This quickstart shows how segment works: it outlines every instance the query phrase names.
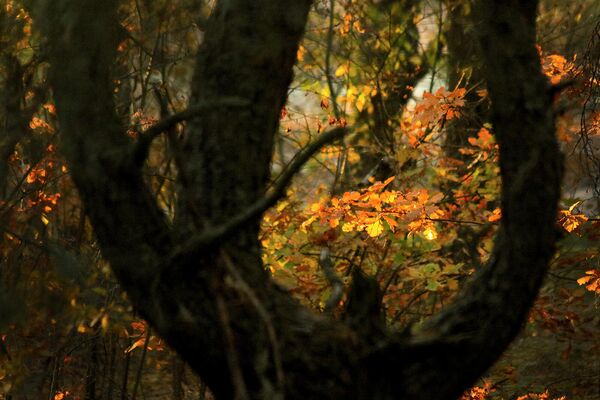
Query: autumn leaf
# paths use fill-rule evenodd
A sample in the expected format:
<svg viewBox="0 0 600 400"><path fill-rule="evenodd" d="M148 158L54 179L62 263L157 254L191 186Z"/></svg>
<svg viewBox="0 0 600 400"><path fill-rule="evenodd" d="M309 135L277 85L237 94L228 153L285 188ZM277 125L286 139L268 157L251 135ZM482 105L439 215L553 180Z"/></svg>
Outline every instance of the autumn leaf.
<svg viewBox="0 0 600 400"><path fill-rule="evenodd" d="M438 234L434 227L430 226L423 231L423 236L428 240L435 240L438 236Z"/></svg>
<svg viewBox="0 0 600 400"><path fill-rule="evenodd" d="M349 12L344 15L344 23L340 28L340 32L342 36L345 36L350 32L352 24L352 16Z"/></svg>
<svg viewBox="0 0 600 400"><path fill-rule="evenodd" d="M588 276L590 275L582 277L576 280L579 285L584 285L588 283L590 280L594 279L594 276ZM588 273L590 272L589 270Z"/></svg>
<svg viewBox="0 0 600 400"><path fill-rule="evenodd" d="M56 115L56 110L54 105L50 103L46 104L44 104L43 107L46 111L52 115Z"/></svg>
<svg viewBox="0 0 600 400"><path fill-rule="evenodd" d="M378 218L372 223L368 225L367 224L366 230L370 237L376 237L380 235L383 231L384 229L383 224L382 224L380 219Z"/></svg>
<svg viewBox="0 0 600 400"><path fill-rule="evenodd" d="M34 129L38 129L38 128L45 131L49 133L53 133L55 131L54 130L48 123L37 117L33 117L31 121L29 122L29 126L32 130Z"/></svg>
<svg viewBox="0 0 600 400"><path fill-rule="evenodd" d="M567 210L561 210L559 214L559 222L564 229L568 232L571 233L583 223L589 219L583 214L572 214L572 207Z"/></svg>
<svg viewBox="0 0 600 400"><path fill-rule="evenodd" d="M342 227L342 231L347 233L348 232L352 232L356 227L355 223L349 222L345 222L343 226Z"/></svg>
<svg viewBox="0 0 600 400"><path fill-rule="evenodd" d="M455 279L448 279L447 284L448 289L454 291L458 290L459 286L458 281Z"/></svg>
<svg viewBox="0 0 600 400"><path fill-rule="evenodd" d="M361 196L359 192L354 191L352 192L345 192L342 197L342 200L347 202L350 201L354 201L359 200Z"/></svg>
<svg viewBox="0 0 600 400"><path fill-rule="evenodd" d="M67 397L69 394L69 392L67 391L65 392L60 391L56 392L53 398L55 400L64 400L66 395Z"/></svg>
<svg viewBox="0 0 600 400"><path fill-rule="evenodd" d="M125 350L125 353L129 353L135 349L135 348L143 346L145 342L145 337L142 337L134 342L134 343Z"/></svg>
<svg viewBox="0 0 600 400"><path fill-rule="evenodd" d="M392 232L395 232L395 230L398 226L398 223L393 219L386 215L382 215L382 218L386 221L390 228Z"/></svg>
<svg viewBox="0 0 600 400"><path fill-rule="evenodd" d="M300 45L298 48L297 55L297 59L298 61L302 61L304 60L304 56L306 52L306 48L304 46Z"/></svg>
<svg viewBox="0 0 600 400"><path fill-rule="evenodd" d="M582 286L585 285L586 289L590 291L594 292L600 295L600 271L594 269L586 271L586 275L578 279L577 278L577 283Z"/></svg>
<svg viewBox="0 0 600 400"><path fill-rule="evenodd" d="M348 64L343 64L339 66L334 73L335 77L340 77L347 74L348 72Z"/></svg>
<svg viewBox="0 0 600 400"><path fill-rule="evenodd" d="M394 203L397 197L397 193L395 192L389 191L385 191L380 194L380 199L385 203L391 204Z"/></svg>
<svg viewBox="0 0 600 400"><path fill-rule="evenodd" d="M494 209L492 214L488 219L489 222L495 222L500 220L501 218L501 209L499 208L495 208L497 209Z"/></svg>

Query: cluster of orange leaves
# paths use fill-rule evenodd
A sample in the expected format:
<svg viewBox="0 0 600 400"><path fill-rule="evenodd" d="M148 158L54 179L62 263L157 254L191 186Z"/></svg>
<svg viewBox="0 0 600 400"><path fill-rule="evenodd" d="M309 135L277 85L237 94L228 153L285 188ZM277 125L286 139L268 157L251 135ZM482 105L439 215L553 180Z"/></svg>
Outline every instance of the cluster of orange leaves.
<svg viewBox="0 0 600 400"><path fill-rule="evenodd" d="M54 133L54 128L48 123L42 119L38 117L33 117L29 124L30 129L34 130L38 129L45 132L50 133Z"/></svg>
<svg viewBox="0 0 600 400"><path fill-rule="evenodd" d="M143 130L148 128L155 124L158 120L154 117L145 115L141 110L137 110L139 111L134 112L131 118L132 124L127 131L127 133L130 137L137 138L140 132L140 127L142 131Z"/></svg>
<svg viewBox="0 0 600 400"><path fill-rule="evenodd" d="M600 295L600 271L596 270L586 270L586 275L578 279L577 282L580 285L585 285L586 289Z"/></svg>
<svg viewBox="0 0 600 400"><path fill-rule="evenodd" d="M600 111L595 111L590 117L589 127L588 129L590 133L591 134L595 135L596 134L600 134Z"/></svg>
<svg viewBox="0 0 600 400"><path fill-rule="evenodd" d="M360 191L345 192L342 196L332 198L329 204L318 202L311 205L308 218L301 224L304 228L316 221L326 224L331 228L337 228L340 224L343 232L360 232L364 231L371 237L377 237L385 231L384 221L393 233L399 228L399 222L407 223L407 232L412 233L420 232L428 239L433 240L438 236L433 221L442 217L444 213L435 205L442 197L441 192L431 196L427 189L414 190L404 194L393 190L384 190L394 180L393 176L382 182L376 182L369 187Z"/></svg>
<svg viewBox="0 0 600 400"><path fill-rule="evenodd" d="M70 392L68 391L60 391L56 392L53 399L56 400L65 400L70 394Z"/></svg>
<svg viewBox="0 0 600 400"><path fill-rule="evenodd" d="M361 24L360 20L356 18L349 12L344 15L343 19L343 23L339 29L341 36L345 36L349 34L353 30L354 30L360 33L364 33L365 31Z"/></svg>
<svg viewBox="0 0 600 400"><path fill-rule="evenodd" d="M492 135L488 129L483 126L478 132L476 137L469 137L468 140L469 144L474 148L470 148L464 147L459 149L460 154L473 155L478 154L477 161L486 161L489 157L492 152L497 148L497 146Z"/></svg>
<svg viewBox="0 0 600 400"><path fill-rule="evenodd" d="M29 207L42 206L45 213L51 212L57 205L61 197L60 192L52 193L48 193L41 189L51 175L57 164L51 159L44 162L45 165L36 168L32 168L25 178L26 183L34 186L37 190L34 191L33 197L27 200L27 204ZM49 145L47 149L48 153L53 153L55 150L53 145ZM66 172L66 166L61 167L62 172Z"/></svg>
<svg viewBox="0 0 600 400"><path fill-rule="evenodd" d="M492 385L490 381L485 381L483 386L476 386L471 388L467 391L461 396L460 400L486 400L488 395L495 390Z"/></svg>
<svg viewBox="0 0 600 400"><path fill-rule="evenodd" d="M61 197L61 193L48 194L42 191L38 191L37 198L29 201L29 205L32 206L43 205L43 212L47 213L51 212L57 205L59 200Z"/></svg>
<svg viewBox="0 0 600 400"><path fill-rule="evenodd" d="M442 86L434 93L424 92L422 100L415 106L414 113L403 120L402 123L404 131L409 132L408 137L409 142L414 148L418 144L421 138L425 135L425 131L438 124L442 124L447 120L460 117L461 113L459 109L465 105L464 97L467 91L463 88L458 88L452 91L448 91Z"/></svg>
<svg viewBox="0 0 600 400"><path fill-rule="evenodd" d="M35 168L30 171L26 178L26 182L29 184L33 184L37 182L41 184L44 184L46 180L47 176L47 172L45 169L41 168Z"/></svg>
<svg viewBox="0 0 600 400"><path fill-rule="evenodd" d="M125 350L125 353L128 353L132 351L136 348L142 347L146 346L147 350L151 351L153 350L162 351L164 350L164 346L161 339L151 334L147 346L146 345L146 341L148 337L146 325L145 322L135 321L131 323L132 333L127 330L124 331L125 336L134 339L133 343Z"/></svg>
<svg viewBox="0 0 600 400"><path fill-rule="evenodd" d="M483 386L476 386L472 388L467 391L461 396L460 400L487 400L490 393L495 391L491 383L486 381ZM520 396L516 397L516 400L567 400L566 396L562 396L557 398L551 398L548 391L545 391L541 393L530 393Z"/></svg>
<svg viewBox="0 0 600 400"><path fill-rule="evenodd" d="M557 398L550 399L550 394L546 390L545 392L536 394L537 393L530 393L522 396L518 396L516 400L567 400L566 396L562 396Z"/></svg>
<svg viewBox="0 0 600 400"><path fill-rule="evenodd" d="M573 74L576 68L574 63L575 59L571 62L566 60L562 55L554 54L543 56L541 49L538 45L538 54L539 52L543 72L550 80L553 85L554 85L560 82L565 78Z"/></svg>
<svg viewBox="0 0 600 400"><path fill-rule="evenodd" d="M589 219L583 214L573 214L573 210L575 206L576 206L581 202L577 202L567 210L560 210L559 215L559 223L567 232L571 233L583 223Z"/></svg>

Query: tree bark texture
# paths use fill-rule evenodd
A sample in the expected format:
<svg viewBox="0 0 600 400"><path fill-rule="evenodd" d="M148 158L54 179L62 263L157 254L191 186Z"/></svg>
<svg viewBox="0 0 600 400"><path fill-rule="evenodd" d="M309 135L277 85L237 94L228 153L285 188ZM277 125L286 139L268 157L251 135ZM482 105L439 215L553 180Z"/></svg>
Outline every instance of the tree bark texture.
<svg viewBox="0 0 600 400"><path fill-rule="evenodd" d="M307 0L219 0L204 33L193 81L192 105L231 96L249 101L247 107L216 106L191 119L181 146L177 216L171 222L162 212L134 160L135 144L124 134L113 100L111 73L117 42L116 0L36 0L36 17L46 36L52 67L51 79L61 128L61 146L104 255L138 311L199 375L218 399L454 399L495 361L517 333L538 290L553 251L555 221L561 174L561 158L555 138L550 96L535 49L535 1L478 1L477 21L493 113L494 132L500 145L503 219L492 260L457 300L417 332L400 334L380 329L358 330L360 324L337 321L304 308L270 278L260 261L259 218L252 219L219 241L189 249L182 245L186 238L210 230L243 211L266 194L274 139L311 2Z"/></svg>

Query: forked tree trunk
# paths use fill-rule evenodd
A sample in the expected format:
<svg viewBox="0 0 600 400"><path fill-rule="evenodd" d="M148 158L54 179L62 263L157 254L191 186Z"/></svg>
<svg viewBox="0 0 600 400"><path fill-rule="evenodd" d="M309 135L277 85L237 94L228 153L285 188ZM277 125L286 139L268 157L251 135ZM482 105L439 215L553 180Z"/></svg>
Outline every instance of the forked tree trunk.
<svg viewBox="0 0 600 400"><path fill-rule="evenodd" d="M187 238L209 232L248 208L265 194L274 137L310 5L309 0L220 0L210 19L196 65L192 103L205 105L203 113L189 122L180 162L180 202L175 223L169 223L144 181L133 144L123 132L114 106L110 75L117 35L116 0L37 0L36 20L46 33L52 68L51 79L60 120L62 147L103 252L136 308L209 386L218 399L454 399L496 360L517 333L539 288L553 250L562 160L556 143L548 84L541 72L535 46L536 0L478 1L476 20L483 50L484 72L493 106L492 119L501 154L503 220L492 259L456 301L412 335L386 332L379 337L364 337L358 329L307 310L270 279L261 262L258 235L259 218L250 219L218 241L201 241L193 248ZM227 106L219 100L228 97L243 99L249 106Z"/></svg>

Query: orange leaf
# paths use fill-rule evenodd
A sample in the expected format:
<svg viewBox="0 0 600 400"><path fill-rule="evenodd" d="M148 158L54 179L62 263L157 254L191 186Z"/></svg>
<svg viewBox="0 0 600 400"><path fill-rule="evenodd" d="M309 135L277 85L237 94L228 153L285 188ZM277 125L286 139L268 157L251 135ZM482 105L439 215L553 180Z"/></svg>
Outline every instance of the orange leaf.
<svg viewBox="0 0 600 400"><path fill-rule="evenodd" d="M496 208L493 212L493 213L488 219L489 222L494 222L500 220L502 216L501 214L501 210L500 208Z"/></svg>
<svg viewBox="0 0 600 400"><path fill-rule="evenodd" d="M593 279L593 276L588 276L590 275L582 277L576 280L579 285L584 285L588 283L589 281Z"/></svg>
<svg viewBox="0 0 600 400"><path fill-rule="evenodd" d="M129 353L130 352L136 348L144 345L145 341L145 337L144 337L137 340L130 346L125 350L125 353Z"/></svg>
<svg viewBox="0 0 600 400"><path fill-rule="evenodd" d="M388 216L384 215L382 215L382 217L387 223L392 231L393 232L395 232L395 230L398 226L398 223L393 219Z"/></svg>

